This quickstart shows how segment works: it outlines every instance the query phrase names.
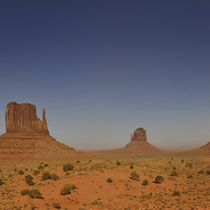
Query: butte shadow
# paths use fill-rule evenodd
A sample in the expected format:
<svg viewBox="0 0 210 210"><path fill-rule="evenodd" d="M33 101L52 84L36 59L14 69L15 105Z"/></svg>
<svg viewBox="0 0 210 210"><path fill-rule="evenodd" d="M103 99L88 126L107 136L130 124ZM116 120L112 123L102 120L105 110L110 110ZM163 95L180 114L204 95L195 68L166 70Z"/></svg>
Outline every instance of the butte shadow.
<svg viewBox="0 0 210 210"><path fill-rule="evenodd" d="M0 159L61 159L70 158L82 154L81 152L77 152L75 149L61 143L55 140L49 133L45 113L45 109L43 109L43 115L41 120L37 117L36 110L36 106L28 103L24 103L20 104L12 102L7 105L5 115L5 119L6 133L0 136Z"/></svg>

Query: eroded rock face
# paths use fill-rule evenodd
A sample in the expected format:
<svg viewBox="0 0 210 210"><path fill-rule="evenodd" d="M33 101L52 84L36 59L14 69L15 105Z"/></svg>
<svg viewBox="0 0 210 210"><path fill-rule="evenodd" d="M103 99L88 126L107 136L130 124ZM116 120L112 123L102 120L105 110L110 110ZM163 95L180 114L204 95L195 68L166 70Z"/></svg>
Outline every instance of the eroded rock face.
<svg viewBox="0 0 210 210"><path fill-rule="evenodd" d="M131 133L131 141L140 141L147 142L147 138L146 131L145 129L141 127L142 128L138 128L134 131L133 136Z"/></svg>
<svg viewBox="0 0 210 210"><path fill-rule="evenodd" d="M47 129L47 124L45 114L45 109L43 109L43 119L41 120L37 117L36 110L36 106L28 103L24 103L20 104L13 102L12 102L7 105L6 110L5 116L6 128L6 132L17 132L42 133L49 134L48 127Z"/></svg>

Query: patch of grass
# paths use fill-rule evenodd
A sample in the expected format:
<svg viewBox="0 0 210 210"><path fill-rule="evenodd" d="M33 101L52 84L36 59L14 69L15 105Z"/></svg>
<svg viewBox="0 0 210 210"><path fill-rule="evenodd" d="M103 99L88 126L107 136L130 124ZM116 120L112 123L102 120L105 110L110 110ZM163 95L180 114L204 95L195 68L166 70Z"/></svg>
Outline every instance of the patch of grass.
<svg viewBox="0 0 210 210"><path fill-rule="evenodd" d="M34 170L33 172L33 176L34 175L40 174L40 171L38 170Z"/></svg>
<svg viewBox="0 0 210 210"><path fill-rule="evenodd" d="M21 193L22 196L27 195L31 192L30 191L29 189L24 189L26 190L22 190Z"/></svg>
<svg viewBox="0 0 210 210"><path fill-rule="evenodd" d="M108 178L107 181L108 183L112 183L114 181L110 178Z"/></svg>
<svg viewBox="0 0 210 210"><path fill-rule="evenodd" d="M24 171L23 170L19 170L18 173L19 175L23 175L24 173Z"/></svg>
<svg viewBox="0 0 210 210"><path fill-rule="evenodd" d="M33 182L33 177L31 175L27 175L26 177L25 175L25 180L27 185L32 186L36 183Z"/></svg>
<svg viewBox="0 0 210 210"><path fill-rule="evenodd" d="M131 172L131 177L130 178L134 180L139 180L139 175L136 171L132 171L134 172Z"/></svg>
<svg viewBox="0 0 210 210"><path fill-rule="evenodd" d="M175 170L171 172L170 176L178 176L177 170L176 172Z"/></svg>
<svg viewBox="0 0 210 210"><path fill-rule="evenodd" d="M51 176L51 179L55 181L59 179L59 176L56 174L54 172Z"/></svg>
<svg viewBox="0 0 210 210"><path fill-rule="evenodd" d="M53 208L57 209L61 209L61 207L59 203L53 203Z"/></svg>
<svg viewBox="0 0 210 210"><path fill-rule="evenodd" d="M70 184L66 184L60 192L60 194L64 196L71 193L71 185Z"/></svg>
<svg viewBox="0 0 210 210"><path fill-rule="evenodd" d="M37 189L32 189L29 193L29 197L31 198L40 199L42 198L40 191Z"/></svg>
<svg viewBox="0 0 210 210"><path fill-rule="evenodd" d="M122 164L121 163L120 161L116 161L116 165L118 166Z"/></svg>
<svg viewBox="0 0 210 210"><path fill-rule="evenodd" d="M157 176L156 176L155 180L152 182L160 184L164 181L164 178L161 176L159 175Z"/></svg>
<svg viewBox="0 0 210 210"><path fill-rule="evenodd" d="M69 171L74 169L74 166L72 164L68 163L69 164L65 164L63 167L63 170L64 172Z"/></svg>
<svg viewBox="0 0 210 210"><path fill-rule="evenodd" d="M181 196L181 195L180 191L173 191L172 197L173 196Z"/></svg>
<svg viewBox="0 0 210 210"><path fill-rule="evenodd" d="M200 170L196 173L199 174L205 174L205 171L203 169L201 170Z"/></svg>
<svg viewBox="0 0 210 210"><path fill-rule="evenodd" d="M142 185L147 186L148 184L148 180L145 179L142 183Z"/></svg>
<svg viewBox="0 0 210 210"><path fill-rule="evenodd" d="M0 185L3 185L4 183L2 179L0 179Z"/></svg>
<svg viewBox="0 0 210 210"><path fill-rule="evenodd" d="M38 170L40 170L44 169L43 165L39 165L38 168Z"/></svg>
<svg viewBox="0 0 210 210"><path fill-rule="evenodd" d="M47 171L48 172L44 172L42 175L42 179L43 181L49 179L51 179L51 176L49 172Z"/></svg>

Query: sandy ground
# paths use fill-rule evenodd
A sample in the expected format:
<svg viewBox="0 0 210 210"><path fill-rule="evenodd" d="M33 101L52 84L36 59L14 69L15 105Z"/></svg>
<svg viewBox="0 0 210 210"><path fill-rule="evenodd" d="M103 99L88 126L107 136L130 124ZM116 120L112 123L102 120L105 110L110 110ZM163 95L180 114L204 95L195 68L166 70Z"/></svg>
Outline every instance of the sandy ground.
<svg viewBox="0 0 210 210"><path fill-rule="evenodd" d="M0 179L4 182L0 187L0 209L55 209L55 208L79 210L98 209L161 209L210 209L210 176L206 173L210 168L209 156L200 157L166 154L168 155L126 156L92 156L91 160L88 159L59 161L0 161ZM42 199L31 198L27 195L21 195L21 191L25 189L39 189L42 195ZM60 192L65 184L74 184L76 189L71 190L71 194L61 195ZM55 181L51 179L42 181L42 174L47 171L51 174L56 173L60 178ZM63 164L70 163L74 165L74 169L67 172L63 172ZM31 186L26 185L25 175L31 175L35 184ZM152 183L157 175L163 176L164 180L161 184ZM44 166L45 162L49 165L39 170L40 174L34 175L33 171L37 169L40 164ZM131 179L131 173L135 171L139 176L139 180L135 180ZM171 171L176 171L179 176L171 176ZM148 185L142 185L143 180L148 180ZM24 174L20 175L18 170L23 170ZM112 183L107 182L108 177L112 179ZM173 193L178 190L178 195ZM193 178L187 178L190 174ZM198 173L201 169L204 172ZM193 167L188 167L190 163Z"/></svg>

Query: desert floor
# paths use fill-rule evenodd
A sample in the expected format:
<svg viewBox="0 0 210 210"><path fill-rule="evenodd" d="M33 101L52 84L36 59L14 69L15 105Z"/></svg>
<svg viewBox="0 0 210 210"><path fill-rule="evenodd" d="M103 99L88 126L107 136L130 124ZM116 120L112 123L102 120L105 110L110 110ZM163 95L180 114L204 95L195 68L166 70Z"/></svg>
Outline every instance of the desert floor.
<svg viewBox="0 0 210 210"><path fill-rule="evenodd" d="M117 156L113 154L108 156L91 154L88 158L60 161L0 161L0 209L69 209L77 210L100 209L174 209L210 209L210 159L208 155L204 156L182 155L175 154L157 155L147 155L143 156L137 155ZM70 194L61 195L61 191L66 184L70 184ZM26 183L25 176L31 175L33 178L31 187ZM163 183L153 183L157 175L164 177ZM66 171L63 170L63 166L68 163L72 164L74 168ZM41 194L35 192L35 199L30 191L33 189L38 189ZM138 175L132 177L131 173L135 171ZM144 180L148 180L148 185L142 185L143 181L147 184ZM31 190L24 193L27 195L22 195L26 189ZM44 180L42 177L45 172Z"/></svg>

